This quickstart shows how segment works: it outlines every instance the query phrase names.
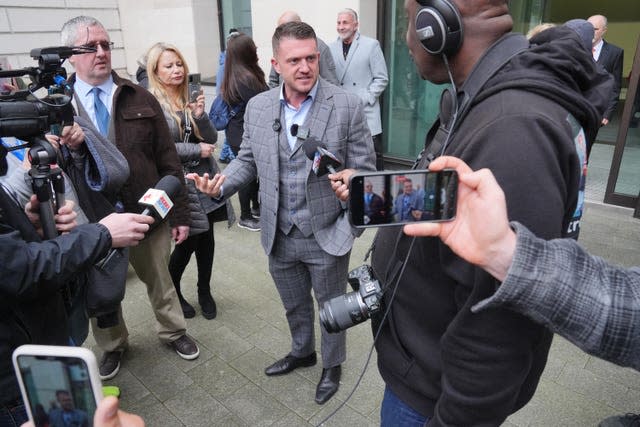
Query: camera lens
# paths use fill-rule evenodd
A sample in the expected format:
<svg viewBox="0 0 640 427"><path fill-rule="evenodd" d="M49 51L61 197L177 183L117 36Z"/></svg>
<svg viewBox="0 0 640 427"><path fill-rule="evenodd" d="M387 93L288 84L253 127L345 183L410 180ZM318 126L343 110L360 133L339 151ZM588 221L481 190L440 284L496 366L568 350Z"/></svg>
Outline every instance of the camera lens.
<svg viewBox="0 0 640 427"><path fill-rule="evenodd" d="M320 321L323 327L330 333L336 333L363 322L369 318L369 314L368 309L358 292L352 292L334 298L325 302L320 310Z"/></svg>

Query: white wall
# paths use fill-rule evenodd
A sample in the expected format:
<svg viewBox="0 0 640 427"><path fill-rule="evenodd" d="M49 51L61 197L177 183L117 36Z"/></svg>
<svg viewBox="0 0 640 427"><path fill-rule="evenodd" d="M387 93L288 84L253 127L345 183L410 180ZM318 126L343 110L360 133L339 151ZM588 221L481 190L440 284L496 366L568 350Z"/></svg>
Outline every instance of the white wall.
<svg viewBox="0 0 640 427"><path fill-rule="evenodd" d="M60 46L60 30L63 24L69 19L79 15L90 15L100 20L107 29L115 46L112 57L113 65L116 69L124 67L124 50L118 10L117 0L25 0L23 1L0 1L0 56L6 56L13 69L19 68L37 66L36 62L29 55L31 49L52 46Z"/></svg>
<svg viewBox="0 0 640 427"><path fill-rule="evenodd" d="M173 44L182 52L189 66L191 72L200 72L204 78L215 76L217 69L219 49L219 37L217 15L217 3L212 0L167 0L163 1L153 0L118 0L120 11L123 38L126 46L126 66L128 73L134 75L137 68L137 59L146 52L151 45L160 41Z"/></svg>
<svg viewBox="0 0 640 427"><path fill-rule="evenodd" d="M60 45L59 32L64 22L73 17L82 14L93 16L104 24L115 44L112 56L113 68L130 75L135 75L137 60L154 42L163 41L176 45L184 55L192 72L199 72L206 78L215 76L218 67L219 39L217 2L213 0L28 0L8 1L0 0L0 56L7 56L14 69L37 65L28 55L32 48ZM294 0L251 0L253 35L257 45L261 65L268 74L271 57L271 39L278 17L286 10L296 10L304 20L313 26L320 38L329 43L337 38L335 24L338 12L348 6L360 14L360 31L370 37L376 37L376 0L320 0L303 2Z"/></svg>
<svg viewBox="0 0 640 427"><path fill-rule="evenodd" d="M37 66L37 62L29 56L31 49L43 47L60 45L59 31L67 20L79 15L88 15L97 18L106 28L115 44L112 56L112 67L123 74L135 75L137 67L136 60L155 42L164 41L174 44L183 52L192 71L202 73L204 78L215 76L218 67L219 39L217 13L217 4L215 0L32 0L6 1L0 0L0 56L6 56L13 69ZM73 68L65 63L70 73Z"/></svg>
<svg viewBox="0 0 640 427"><path fill-rule="evenodd" d="M318 37L329 43L337 39L336 25L337 15L339 11L347 7L353 9L359 14L360 30L362 34L376 38L376 0L319 0L302 2L294 0L251 0L252 15L253 37L258 49L260 64L268 75L270 68L270 60L272 56L271 39L279 17L285 10L294 10L300 15L302 20L310 24L316 32Z"/></svg>

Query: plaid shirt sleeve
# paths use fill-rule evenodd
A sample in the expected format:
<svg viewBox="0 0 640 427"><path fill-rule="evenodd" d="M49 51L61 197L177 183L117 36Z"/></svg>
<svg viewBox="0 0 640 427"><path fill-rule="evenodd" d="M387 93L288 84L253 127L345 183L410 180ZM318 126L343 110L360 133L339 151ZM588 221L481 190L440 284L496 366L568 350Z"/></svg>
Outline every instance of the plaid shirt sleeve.
<svg viewBox="0 0 640 427"><path fill-rule="evenodd" d="M521 313L544 325L589 353L620 365L640 369L640 268L636 267L628 269L612 265L601 258L589 255L576 241L569 239L560 239L545 241L534 236L528 229L516 222L511 223L517 234L517 245L512 264L505 280L497 289L494 295L478 303L471 310L475 312L498 307L508 308Z"/></svg>

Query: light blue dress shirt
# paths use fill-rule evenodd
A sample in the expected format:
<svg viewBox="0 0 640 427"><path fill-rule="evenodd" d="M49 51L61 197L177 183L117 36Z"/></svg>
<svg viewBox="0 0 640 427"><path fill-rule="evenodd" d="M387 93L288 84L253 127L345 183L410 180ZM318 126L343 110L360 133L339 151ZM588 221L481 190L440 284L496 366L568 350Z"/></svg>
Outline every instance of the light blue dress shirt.
<svg viewBox="0 0 640 427"><path fill-rule="evenodd" d="M83 81L83 80L76 76L76 81L74 85L75 99L79 101L87 112L93 124L99 129L94 106L94 95L92 91L93 86ZM108 110L111 116L113 96L117 87L113 80L112 76L111 76L101 85L95 86L101 89L99 97Z"/></svg>
<svg viewBox="0 0 640 427"><path fill-rule="evenodd" d="M291 127L294 123L300 126L304 124L309 111L312 105L318 89L318 81L314 84L307 97L298 109L287 103L284 97L284 84L280 86L280 99L281 105L284 110L285 128L287 138L290 148L293 149L297 141L297 136L292 135L291 131Z"/></svg>

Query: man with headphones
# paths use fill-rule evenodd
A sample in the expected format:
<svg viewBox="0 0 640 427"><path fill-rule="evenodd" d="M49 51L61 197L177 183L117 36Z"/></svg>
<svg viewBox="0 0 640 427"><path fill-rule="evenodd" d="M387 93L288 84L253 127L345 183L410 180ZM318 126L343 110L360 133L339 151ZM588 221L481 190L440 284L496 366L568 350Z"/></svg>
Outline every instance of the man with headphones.
<svg viewBox="0 0 640 427"><path fill-rule="evenodd" d="M610 89L611 79L599 71L575 30L565 25L550 29L527 41L522 35L510 33L513 25L506 0L406 0L408 48L421 77L436 84L451 83L451 88L443 93L439 118L427 135L424 151L415 166L424 170L430 160L443 154L460 157L474 169L489 168L505 191L509 219L523 224L543 239L568 236L579 222L576 206L586 161L586 144L595 138L608 98L600 95ZM371 322L375 333L380 331L376 344L379 371L386 384L381 410L382 426L499 425L532 398L544 367L552 336L548 330L517 313L498 308L472 314L471 307L494 293L497 281L484 271L456 256L445 244L435 238L406 236L400 229L387 227L379 229L373 249L372 268L385 289L384 299L389 311L383 321ZM348 170L329 176L339 197L346 200Z"/></svg>

